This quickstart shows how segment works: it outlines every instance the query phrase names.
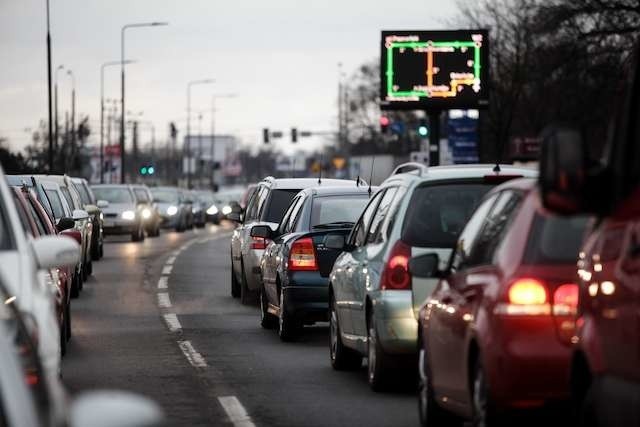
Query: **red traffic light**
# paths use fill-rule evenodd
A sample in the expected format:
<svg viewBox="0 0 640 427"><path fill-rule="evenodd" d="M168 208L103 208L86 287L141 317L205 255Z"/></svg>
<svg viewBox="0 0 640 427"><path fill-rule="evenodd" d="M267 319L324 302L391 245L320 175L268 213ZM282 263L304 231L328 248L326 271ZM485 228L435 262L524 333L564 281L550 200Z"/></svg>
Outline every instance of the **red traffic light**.
<svg viewBox="0 0 640 427"><path fill-rule="evenodd" d="M390 123L390 119L386 116L381 116L380 119L380 125L383 126L388 126Z"/></svg>

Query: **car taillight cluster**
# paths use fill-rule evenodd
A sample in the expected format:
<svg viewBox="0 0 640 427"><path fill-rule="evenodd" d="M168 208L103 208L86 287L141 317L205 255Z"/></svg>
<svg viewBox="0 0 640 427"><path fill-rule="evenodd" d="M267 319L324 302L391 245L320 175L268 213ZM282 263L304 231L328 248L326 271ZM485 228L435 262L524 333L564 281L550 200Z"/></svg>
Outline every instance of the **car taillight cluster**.
<svg viewBox="0 0 640 427"><path fill-rule="evenodd" d="M253 237L252 236L251 249L260 250L264 250L268 246L269 240L262 237Z"/></svg>
<svg viewBox="0 0 640 427"><path fill-rule="evenodd" d="M398 240L393 247L390 254L381 276L381 289L386 290L407 290L411 289L411 276L408 270L408 262L411 256L411 247L400 240Z"/></svg>
<svg viewBox="0 0 640 427"><path fill-rule="evenodd" d="M318 264L313 239L310 237L304 237L293 242L289 255L288 264L288 269L291 271L318 271Z"/></svg>

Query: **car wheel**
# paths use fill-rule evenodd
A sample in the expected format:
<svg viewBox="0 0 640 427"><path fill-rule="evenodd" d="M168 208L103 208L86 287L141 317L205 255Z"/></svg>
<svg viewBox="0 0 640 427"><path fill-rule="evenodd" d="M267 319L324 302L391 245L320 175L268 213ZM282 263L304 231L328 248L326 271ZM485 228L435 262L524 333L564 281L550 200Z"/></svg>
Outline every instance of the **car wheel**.
<svg viewBox="0 0 640 427"><path fill-rule="evenodd" d="M78 287L79 291L82 291L84 282L84 266L80 265L80 270L78 274Z"/></svg>
<svg viewBox="0 0 640 427"><path fill-rule="evenodd" d="M80 288L79 284L80 280L79 275L78 273L74 273L72 279L72 283L70 289L70 297L73 298L77 298L79 295Z"/></svg>
<svg viewBox="0 0 640 427"><path fill-rule="evenodd" d="M87 276L89 276L93 275L93 265L92 260L89 260L88 264L87 265Z"/></svg>
<svg viewBox="0 0 640 427"><path fill-rule="evenodd" d="M332 367L336 370L354 370L359 368L362 363L362 355L351 349L344 346L341 337L338 315L337 314L335 300L333 297L330 303L330 357Z"/></svg>
<svg viewBox="0 0 640 427"><path fill-rule="evenodd" d="M261 321L260 323L263 329L274 329L276 326L277 318L272 314L268 312L268 301L265 292L264 288L262 288L260 294Z"/></svg>
<svg viewBox="0 0 640 427"><path fill-rule="evenodd" d="M475 365L472 383L472 427L488 427L497 425L495 418L493 407L489 394L489 390L486 375L479 357L478 355L478 359Z"/></svg>
<svg viewBox="0 0 640 427"><path fill-rule="evenodd" d="M88 263L84 262L82 268L82 280L83 282L87 280L89 275L88 272Z"/></svg>
<svg viewBox="0 0 640 427"><path fill-rule="evenodd" d="M368 335L367 339L368 347L368 381L370 386L373 391L382 391L387 388L392 367L390 367L389 358L384 352L378 340L376 322L375 317L372 312L369 317L368 328Z"/></svg>
<svg viewBox="0 0 640 427"><path fill-rule="evenodd" d="M441 408L436 401L433 389L428 374L429 370L426 366L426 353L420 344L419 357L419 365L418 401L420 425L424 427L437 427L460 426L461 422Z"/></svg>
<svg viewBox="0 0 640 427"><path fill-rule="evenodd" d="M231 294L233 298L239 298L241 294L240 284L239 283L236 276L235 272L233 268L233 262L231 265Z"/></svg>
<svg viewBox="0 0 640 427"><path fill-rule="evenodd" d="M100 259L103 258L104 254L104 250L103 243L100 243L99 250L99 257Z"/></svg>
<svg viewBox="0 0 640 427"><path fill-rule="evenodd" d="M141 224L133 234L132 232L131 240L134 242L140 242L144 240L144 229L142 225Z"/></svg>
<svg viewBox="0 0 640 427"><path fill-rule="evenodd" d="M241 304L246 305L254 305L256 301L256 296L254 292L248 289L248 287L243 263L241 261L241 270L240 293L240 298Z"/></svg>
<svg viewBox="0 0 640 427"><path fill-rule="evenodd" d="M278 319L278 334L282 342L290 342L296 340L300 333L302 328L302 324L285 310L285 304L284 293L281 289L280 296L280 307Z"/></svg>

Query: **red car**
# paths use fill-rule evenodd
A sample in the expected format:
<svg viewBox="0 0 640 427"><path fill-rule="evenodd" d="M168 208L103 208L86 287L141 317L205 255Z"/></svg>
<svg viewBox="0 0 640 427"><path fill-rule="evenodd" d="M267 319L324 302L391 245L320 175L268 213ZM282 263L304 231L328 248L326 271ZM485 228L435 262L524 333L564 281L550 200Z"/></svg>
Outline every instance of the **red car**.
<svg viewBox="0 0 640 427"><path fill-rule="evenodd" d="M572 396L578 405L579 422L585 426L640 426L640 144L638 138L638 113L640 109L640 42L627 63L626 77L618 93L612 94L616 104L616 110L609 125L608 140L602 158L595 159L583 140L580 132L567 127L549 127L543 134L539 183L544 204L548 209L565 214L588 213L597 218L582 248L577 268L580 280L577 326L574 342L571 369Z"/></svg>
<svg viewBox="0 0 640 427"><path fill-rule="evenodd" d="M27 233L34 237L59 234L55 226L36 196L27 187L12 187L16 207L22 223ZM61 267L49 272L54 291L55 304L59 322L61 345L61 352L64 356L66 350L66 344L71 336L71 318L70 307L71 289L73 277L73 269L68 267ZM72 229L74 223L70 218L66 225L70 230L61 231L60 234L67 234L76 240L80 239L79 232ZM58 227L64 227L65 223L63 221Z"/></svg>
<svg viewBox="0 0 640 427"><path fill-rule="evenodd" d="M568 401L570 396L569 380L572 336L574 331L578 289L575 266L588 219L584 217L567 218L550 215L541 205L539 194L533 180L516 180L504 184L487 194L459 236L454 252L445 271L438 271L439 262L437 254L427 254L413 258L410 263L410 271L417 277L440 278L438 285L420 310L418 331L420 386L419 406L422 425L450 425L460 418L473 419L473 425L490 426L515 410L540 407L555 401Z"/></svg>

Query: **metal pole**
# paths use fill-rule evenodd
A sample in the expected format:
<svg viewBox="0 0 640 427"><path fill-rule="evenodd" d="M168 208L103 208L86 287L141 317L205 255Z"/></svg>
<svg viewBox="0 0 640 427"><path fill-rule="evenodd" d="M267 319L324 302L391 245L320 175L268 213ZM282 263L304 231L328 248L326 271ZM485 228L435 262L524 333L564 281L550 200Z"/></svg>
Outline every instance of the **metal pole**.
<svg viewBox="0 0 640 427"><path fill-rule="evenodd" d="M198 140L198 162L196 168L198 172L198 185L201 185L203 169L202 166L202 115L203 114L199 113L198 120L198 128L199 126L198 133L199 131Z"/></svg>
<svg viewBox="0 0 640 427"><path fill-rule="evenodd" d="M58 111L59 113L58 100L58 72L63 69L64 69L64 65L60 65L56 68L55 77L55 99L54 104L55 112L55 116L54 120L55 124L54 131L55 132L54 139L54 148L56 152L59 144L59 128L60 130L59 121L59 116ZM55 163L55 156L54 161Z"/></svg>
<svg viewBox="0 0 640 427"><path fill-rule="evenodd" d="M429 154L429 166L438 166L440 163L440 155L439 151L440 135L440 122L441 110L428 110L427 113L429 121L429 148L428 146Z"/></svg>
<svg viewBox="0 0 640 427"><path fill-rule="evenodd" d="M126 25L121 28L121 112L122 110L120 125L120 154L121 166L120 183L124 184L126 179L125 168L125 97L125 68L124 64L125 52L125 31L127 27Z"/></svg>
<svg viewBox="0 0 640 427"><path fill-rule="evenodd" d="M75 78L74 74L72 70L67 70L67 73L70 77L72 81L71 106L71 166L72 168L74 163L77 150L76 144L77 144L76 136L75 121L75 109L76 87Z"/></svg>
<svg viewBox="0 0 640 427"><path fill-rule="evenodd" d="M105 63L101 67L101 73L100 106L100 153L99 157L100 161L100 183L103 184L104 182L104 73Z"/></svg>
<svg viewBox="0 0 640 427"><path fill-rule="evenodd" d="M191 103L190 92L192 83L190 82L187 88L187 129L185 137L186 139L186 153L187 165L186 169L187 175L187 188L190 189L191 187L191 164L190 141L190 123Z"/></svg>
<svg viewBox="0 0 640 427"><path fill-rule="evenodd" d="M215 111L216 113L215 102L216 97L215 94L212 98L211 124L211 145L210 149L211 163L211 185L213 185L215 181Z"/></svg>
<svg viewBox="0 0 640 427"><path fill-rule="evenodd" d="M47 50L47 68L48 90L48 135L49 139L48 158L48 165L49 173L53 173L54 168L53 124L52 99L52 60L51 47L50 24L50 11L49 0L46 0L46 14L47 34L46 38Z"/></svg>

